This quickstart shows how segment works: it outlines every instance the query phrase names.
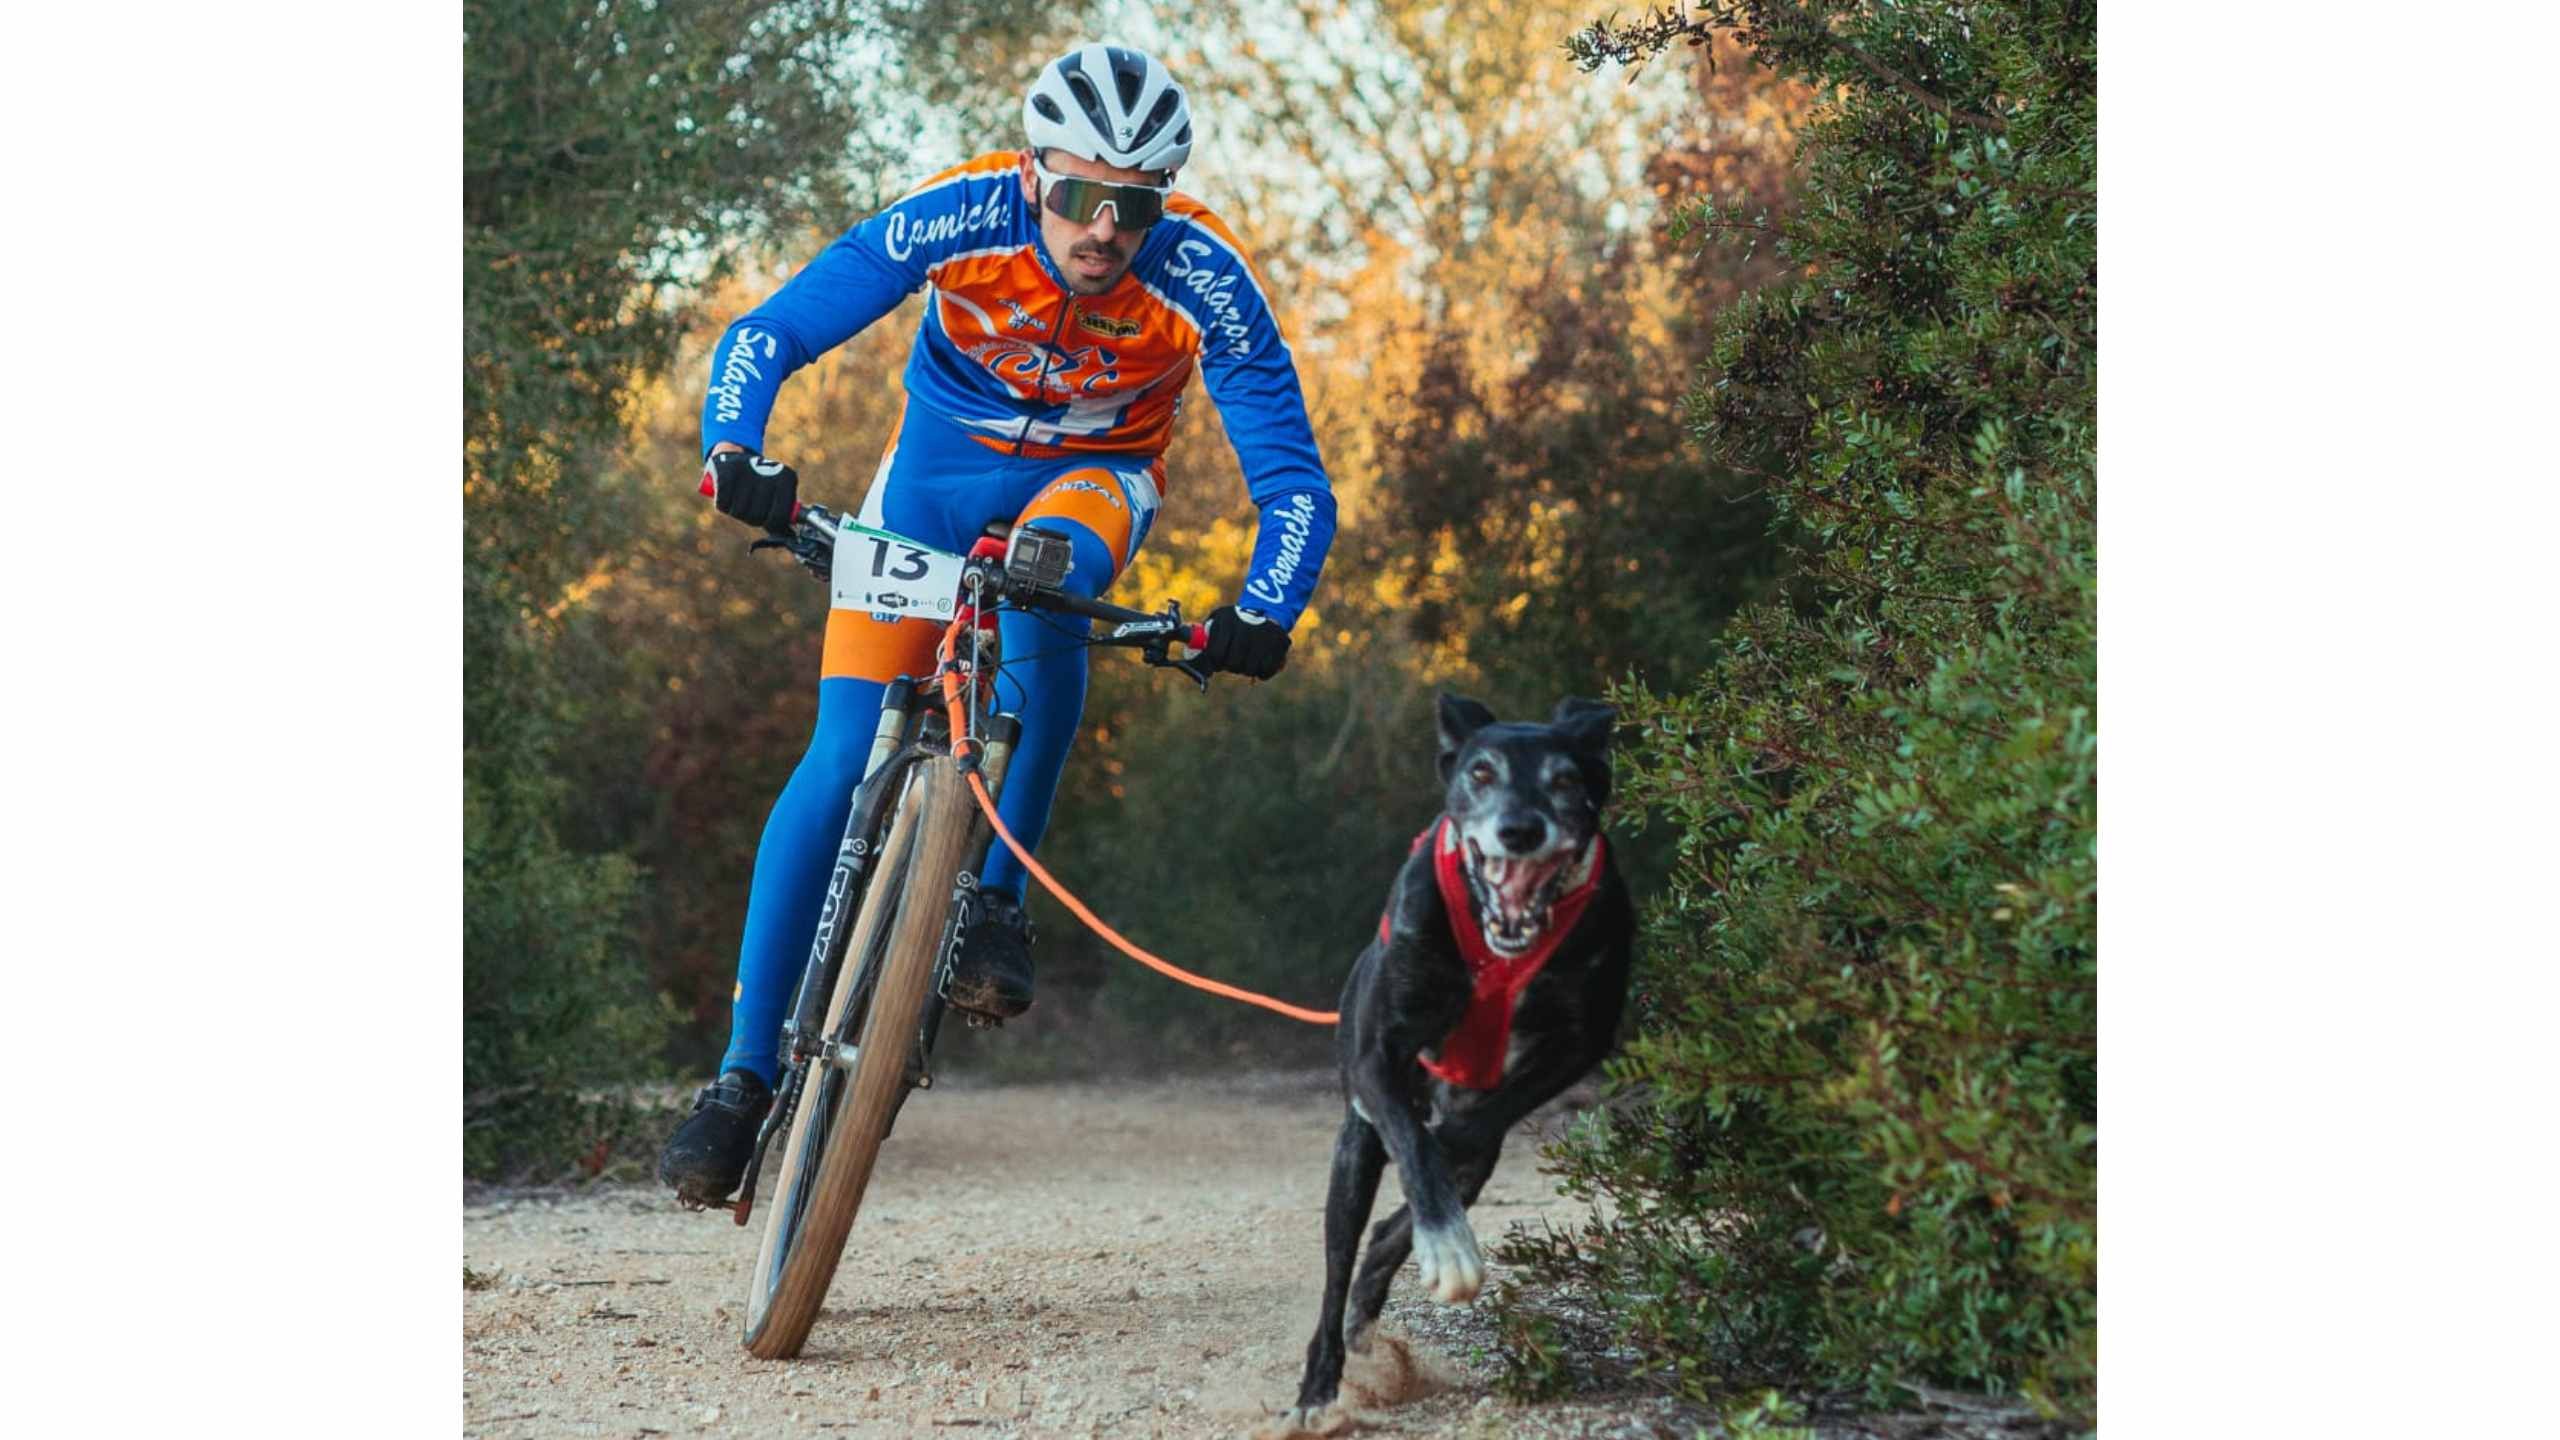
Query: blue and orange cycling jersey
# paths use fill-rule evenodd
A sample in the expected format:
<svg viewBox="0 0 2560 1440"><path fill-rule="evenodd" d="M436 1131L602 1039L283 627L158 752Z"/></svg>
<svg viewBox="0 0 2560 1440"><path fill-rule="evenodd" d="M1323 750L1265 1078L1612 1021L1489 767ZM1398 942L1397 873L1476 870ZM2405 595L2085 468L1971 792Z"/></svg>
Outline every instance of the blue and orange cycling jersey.
<svg viewBox="0 0 2560 1440"><path fill-rule="evenodd" d="M1065 285L1042 243L1038 214L1021 198L1018 152L996 152L941 172L843 235L771 297L728 328L714 352L702 423L703 449L726 440L757 450L781 379L871 325L921 287L929 293L904 379L908 399L995 452L1043 459L1083 453L1153 459L1170 441L1182 393L1196 368L1216 402L1261 521L1240 602L1292 626L1311 595L1334 529L1335 508L1291 356L1241 244L1215 214L1177 191L1117 282L1100 296L1076 295Z"/></svg>

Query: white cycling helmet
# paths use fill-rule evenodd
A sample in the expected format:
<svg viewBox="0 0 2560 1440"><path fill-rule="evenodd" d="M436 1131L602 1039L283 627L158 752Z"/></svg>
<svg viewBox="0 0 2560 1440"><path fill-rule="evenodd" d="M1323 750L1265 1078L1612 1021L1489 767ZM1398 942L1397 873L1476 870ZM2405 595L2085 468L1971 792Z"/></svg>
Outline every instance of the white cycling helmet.
<svg viewBox="0 0 2560 1440"><path fill-rule="evenodd" d="M1027 138L1035 151L1054 147L1090 161L1130 169L1173 172L1188 159L1194 133L1185 95L1162 64L1141 50L1098 44L1085 44L1043 69L1025 97L1024 116Z"/></svg>

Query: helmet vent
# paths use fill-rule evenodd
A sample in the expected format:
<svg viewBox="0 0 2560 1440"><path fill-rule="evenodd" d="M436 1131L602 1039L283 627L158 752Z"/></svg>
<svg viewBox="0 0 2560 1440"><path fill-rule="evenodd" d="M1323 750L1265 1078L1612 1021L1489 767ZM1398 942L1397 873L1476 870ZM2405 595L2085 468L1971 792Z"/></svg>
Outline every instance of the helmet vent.
<svg viewBox="0 0 2560 1440"><path fill-rule="evenodd" d="M1144 63L1137 55L1118 47L1111 47L1108 52L1122 112L1134 108L1140 95L1144 80Z"/></svg>
<svg viewBox="0 0 2560 1440"><path fill-rule="evenodd" d="M1065 80L1070 93L1095 129L1108 133L1110 125L1096 89L1091 80L1079 70L1068 73Z"/></svg>

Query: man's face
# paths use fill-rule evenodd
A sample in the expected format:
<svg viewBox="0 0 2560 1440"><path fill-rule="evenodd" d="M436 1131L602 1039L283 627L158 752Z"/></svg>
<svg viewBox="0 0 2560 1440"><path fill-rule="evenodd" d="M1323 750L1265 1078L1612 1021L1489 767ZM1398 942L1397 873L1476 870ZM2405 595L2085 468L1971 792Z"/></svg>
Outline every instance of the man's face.
<svg viewBox="0 0 2560 1440"><path fill-rule="evenodd" d="M1129 229L1119 226L1117 209L1107 207L1097 212L1091 222L1080 225L1052 212L1042 204L1030 152L1021 159L1020 179L1024 201L1039 218L1043 241L1049 255L1075 294L1098 295L1110 289L1126 271L1148 228ZM1105 165L1052 149L1040 157L1052 174L1127 184L1157 186L1166 182L1164 174Z"/></svg>

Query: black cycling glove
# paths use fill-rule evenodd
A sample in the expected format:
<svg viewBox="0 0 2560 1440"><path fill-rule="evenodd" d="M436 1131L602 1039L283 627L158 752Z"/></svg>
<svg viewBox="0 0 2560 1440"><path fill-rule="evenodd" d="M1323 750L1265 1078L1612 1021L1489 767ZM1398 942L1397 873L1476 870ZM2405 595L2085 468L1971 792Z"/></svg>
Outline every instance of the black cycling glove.
<svg viewBox="0 0 2560 1440"><path fill-rule="evenodd" d="M745 523L773 531L787 531L795 519L797 475L790 466L744 451L721 451L706 458L705 479L710 482L717 510Z"/></svg>
<svg viewBox="0 0 2560 1440"><path fill-rule="evenodd" d="M1284 668L1292 640L1287 630L1259 613L1230 605L1213 610L1206 620L1206 646L1201 653L1212 668L1260 680L1270 678Z"/></svg>

